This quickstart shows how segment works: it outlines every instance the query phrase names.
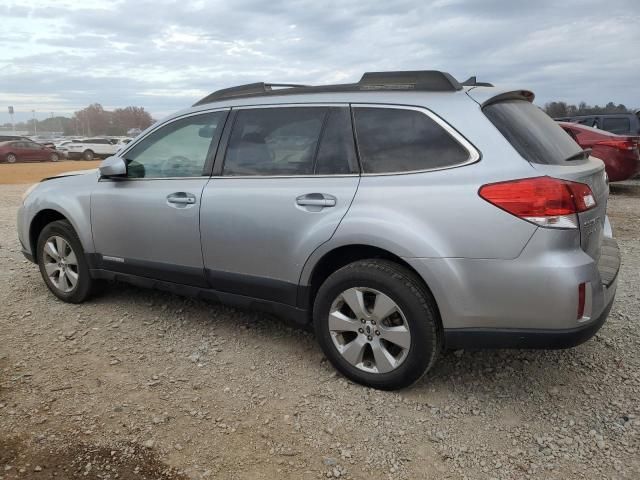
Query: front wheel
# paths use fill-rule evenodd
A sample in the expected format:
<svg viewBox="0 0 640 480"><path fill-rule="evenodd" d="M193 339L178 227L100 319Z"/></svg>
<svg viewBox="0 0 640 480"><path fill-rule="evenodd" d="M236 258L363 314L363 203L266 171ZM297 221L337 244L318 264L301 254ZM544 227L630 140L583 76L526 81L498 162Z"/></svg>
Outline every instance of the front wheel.
<svg viewBox="0 0 640 480"><path fill-rule="evenodd" d="M325 354L337 370L355 382L378 389L391 390L407 387L421 378L434 364L442 344L440 321L435 303L430 293L415 274L402 266L386 260L371 259L352 263L331 274L320 288L315 299L313 317L316 336Z"/></svg>
<svg viewBox="0 0 640 480"><path fill-rule="evenodd" d="M71 224L65 220L59 220L51 223L44 227L38 238L37 247L37 257L41 274L47 286L52 293L65 302L80 303L87 299L95 286L96 281L91 278L82 246Z"/></svg>
<svg viewBox="0 0 640 480"><path fill-rule="evenodd" d="M94 152L91 150L85 150L82 155L84 160L89 161L90 161L94 159Z"/></svg>
<svg viewBox="0 0 640 480"><path fill-rule="evenodd" d="M16 155L12 153L6 155L6 159L7 163L15 163L17 159Z"/></svg>

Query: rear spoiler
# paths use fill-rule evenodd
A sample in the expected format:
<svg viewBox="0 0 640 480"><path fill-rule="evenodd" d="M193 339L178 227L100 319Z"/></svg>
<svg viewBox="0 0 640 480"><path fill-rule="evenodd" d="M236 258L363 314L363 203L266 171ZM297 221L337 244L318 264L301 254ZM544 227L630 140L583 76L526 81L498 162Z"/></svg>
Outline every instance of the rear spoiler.
<svg viewBox="0 0 640 480"><path fill-rule="evenodd" d="M466 92L468 96L478 103L482 108L495 103L508 100L524 100L532 103L535 97L534 93L528 90L521 89L513 90L505 90L496 88L478 87L472 87Z"/></svg>

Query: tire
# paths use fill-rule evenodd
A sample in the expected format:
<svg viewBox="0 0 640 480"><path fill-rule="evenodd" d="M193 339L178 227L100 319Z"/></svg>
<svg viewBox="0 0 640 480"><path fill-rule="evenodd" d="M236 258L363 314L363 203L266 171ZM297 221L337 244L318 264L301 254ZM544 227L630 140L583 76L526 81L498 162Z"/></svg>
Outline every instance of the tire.
<svg viewBox="0 0 640 480"><path fill-rule="evenodd" d="M50 156L50 160L51 162L55 162L59 161L59 157L58 154L54 153L53 152Z"/></svg>
<svg viewBox="0 0 640 480"><path fill-rule="evenodd" d="M5 158L7 163L14 163L18 160L15 154L11 153L8 154L7 154Z"/></svg>
<svg viewBox="0 0 640 480"><path fill-rule="evenodd" d="M326 356L336 369L349 379L363 385L382 390L394 390L410 386L421 378L434 364L442 348L441 324L436 305L429 291L415 274L404 267L390 261L378 259L369 259L352 263L331 274L320 287L314 301L313 316L315 334ZM359 299L358 307L362 313L358 314L348 306ZM394 312L385 317L387 311ZM352 355L359 350L362 354Z"/></svg>
<svg viewBox="0 0 640 480"><path fill-rule="evenodd" d="M89 150L85 150L82 155L83 160L90 161L94 159L95 155L93 151L88 149Z"/></svg>
<svg viewBox="0 0 640 480"><path fill-rule="evenodd" d="M91 295L97 284L95 280L90 277L89 269L84 255L84 251L75 231L69 222L65 220L59 220L46 225L39 236L37 244L37 257L41 274L49 290L61 300L71 303L82 303ZM63 256L58 255L60 251L64 251ZM66 272L62 275L61 267ZM76 255L71 256L70 252Z"/></svg>

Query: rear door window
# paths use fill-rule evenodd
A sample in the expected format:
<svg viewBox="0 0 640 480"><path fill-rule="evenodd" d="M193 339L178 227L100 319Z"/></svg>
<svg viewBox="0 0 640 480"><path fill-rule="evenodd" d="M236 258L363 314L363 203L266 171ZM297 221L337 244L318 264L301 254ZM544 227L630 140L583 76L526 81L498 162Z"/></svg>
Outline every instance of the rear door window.
<svg viewBox="0 0 640 480"><path fill-rule="evenodd" d="M580 154L582 149L555 121L539 108L525 100L511 100L490 104L483 108L484 113L521 156L526 160L532 163L543 164L565 164L566 159Z"/></svg>
<svg viewBox="0 0 640 480"><path fill-rule="evenodd" d="M467 162L471 154L441 126L423 112L411 109L372 107L359 107L354 107L354 116L357 142L364 173L393 173L417 171L450 167Z"/></svg>
<svg viewBox="0 0 640 480"><path fill-rule="evenodd" d="M608 131L612 133L621 134L625 134L630 132L630 122L628 118L620 117L603 117L603 125L602 129Z"/></svg>
<svg viewBox="0 0 640 480"><path fill-rule="evenodd" d="M313 175L314 165L319 140L329 109L325 107L278 107L243 109L238 111L227 149L223 169L223 176L266 176Z"/></svg>

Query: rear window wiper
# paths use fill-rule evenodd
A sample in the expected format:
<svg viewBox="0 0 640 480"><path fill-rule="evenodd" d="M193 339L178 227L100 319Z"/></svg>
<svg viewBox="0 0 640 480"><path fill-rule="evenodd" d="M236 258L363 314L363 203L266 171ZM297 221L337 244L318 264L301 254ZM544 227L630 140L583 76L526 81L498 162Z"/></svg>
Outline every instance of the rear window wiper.
<svg viewBox="0 0 640 480"><path fill-rule="evenodd" d="M565 162L574 160L587 159L593 150L591 148L587 148L575 153L564 159Z"/></svg>

